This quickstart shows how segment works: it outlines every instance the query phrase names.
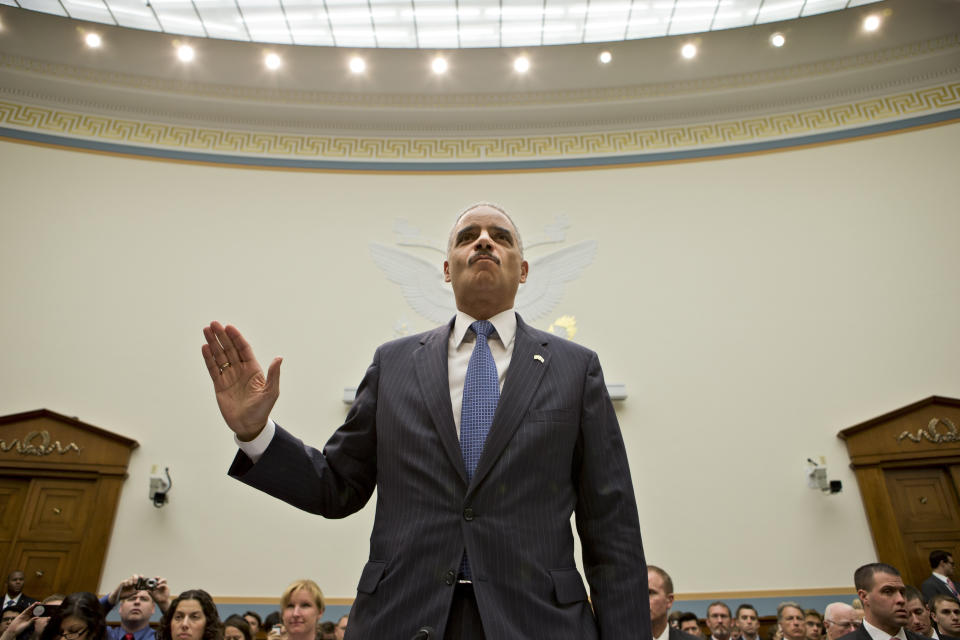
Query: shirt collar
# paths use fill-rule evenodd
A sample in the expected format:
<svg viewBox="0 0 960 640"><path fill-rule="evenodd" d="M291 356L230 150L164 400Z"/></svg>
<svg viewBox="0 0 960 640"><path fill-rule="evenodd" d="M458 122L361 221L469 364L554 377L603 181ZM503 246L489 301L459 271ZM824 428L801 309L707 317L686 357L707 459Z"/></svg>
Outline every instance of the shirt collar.
<svg viewBox="0 0 960 640"><path fill-rule="evenodd" d="M862 626L870 636L872 640L890 640L891 636L871 624L864 618ZM903 627L901 627L896 635L892 636L901 640L907 640Z"/></svg>
<svg viewBox="0 0 960 640"><path fill-rule="evenodd" d="M939 579L939 580L945 584L947 584L947 580L948 580L947 576L934 572L933 571L932 575Z"/></svg>
<svg viewBox="0 0 960 640"><path fill-rule="evenodd" d="M499 313L488 319L494 327L496 334L505 348L509 348L515 338L517 323L515 312L512 308ZM463 312L458 310L455 321L452 336L454 345L458 347L462 344L471 324L477 320Z"/></svg>

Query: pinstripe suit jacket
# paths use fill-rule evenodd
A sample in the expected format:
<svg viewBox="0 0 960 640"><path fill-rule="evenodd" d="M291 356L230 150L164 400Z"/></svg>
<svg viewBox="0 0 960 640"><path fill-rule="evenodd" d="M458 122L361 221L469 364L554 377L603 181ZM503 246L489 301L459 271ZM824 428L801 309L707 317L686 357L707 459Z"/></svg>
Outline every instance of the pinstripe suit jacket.
<svg viewBox="0 0 960 640"><path fill-rule="evenodd" d="M514 349L498 407L472 482L468 484L451 408L447 372L449 324L429 332L387 343L377 350L346 419L320 453L281 428L257 464L239 452L229 474L299 508L331 518L344 517L362 508L377 487L377 507L368 560L362 572L347 634L351 640L408 640L421 626L430 626L442 638L463 550L469 554L476 596L488 640L651 639L645 564L635 499L622 438L596 354L567 340L528 327L519 317ZM593 604L592 609L575 562L570 517L574 512Z"/></svg>

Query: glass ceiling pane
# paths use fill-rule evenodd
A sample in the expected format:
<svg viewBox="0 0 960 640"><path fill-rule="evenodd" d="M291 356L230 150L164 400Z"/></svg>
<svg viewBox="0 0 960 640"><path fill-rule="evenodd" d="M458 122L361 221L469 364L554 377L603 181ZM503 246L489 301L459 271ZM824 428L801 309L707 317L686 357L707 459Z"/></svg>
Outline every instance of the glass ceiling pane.
<svg viewBox="0 0 960 640"><path fill-rule="evenodd" d="M355 47L435 48L529 46L627 40L741 27L811 15L874 3L880 0L152 0L149 7L145 0L62 0L71 17L124 26L188 35L264 42ZM22 8L65 16L58 0L19 0ZM17 0L0 0L0 4L15 5Z"/></svg>

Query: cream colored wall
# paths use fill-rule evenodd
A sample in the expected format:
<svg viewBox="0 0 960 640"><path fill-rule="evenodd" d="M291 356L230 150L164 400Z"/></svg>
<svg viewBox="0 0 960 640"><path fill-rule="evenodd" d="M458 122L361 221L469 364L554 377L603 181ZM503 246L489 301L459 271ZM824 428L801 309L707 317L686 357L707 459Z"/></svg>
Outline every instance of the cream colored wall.
<svg viewBox="0 0 960 640"><path fill-rule="evenodd" d="M221 596L274 596L293 577L312 576L330 596L351 597L365 556L373 508L339 522L307 515L233 481L224 474L235 450L219 416L200 356L201 327L214 318L232 322L246 332L262 362L283 355L282 394L274 417L310 442L321 445L343 417L342 388L357 385L376 345L394 336L394 325L404 319L418 329L427 328L369 258L368 241L393 244L393 220L403 216L432 238L444 238L455 212L474 200L495 200L511 210L528 238L559 214L570 216L568 240L597 239L600 253L578 281L571 283L554 315L576 315L579 341L599 351L608 381L626 383L629 399L617 406L632 464L648 559L671 570L680 592L849 586L852 568L875 557L859 495L837 430L932 394L960 396L960 277L960 187L955 175L960 124L867 140L767 155L683 164L591 171L480 175L351 175L192 166L0 143L0 268L3 302L0 318L0 415L46 407L137 439L100 590L134 571L164 574L177 589L200 585ZM822 454L845 490L828 498L805 487L805 458ZM151 464L169 465L174 483L169 506L157 510L147 500L147 477Z"/></svg>

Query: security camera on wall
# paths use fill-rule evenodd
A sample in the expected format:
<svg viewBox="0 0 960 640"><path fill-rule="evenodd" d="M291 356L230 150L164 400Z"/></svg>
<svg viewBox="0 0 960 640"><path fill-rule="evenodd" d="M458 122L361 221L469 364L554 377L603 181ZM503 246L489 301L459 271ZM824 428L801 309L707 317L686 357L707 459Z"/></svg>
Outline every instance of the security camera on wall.
<svg viewBox="0 0 960 640"><path fill-rule="evenodd" d="M842 492L842 482L838 480L828 480L824 457L821 457L819 463L810 458L807 459L809 466L807 470L807 479L808 487L812 489L818 489L824 493L831 495Z"/></svg>

